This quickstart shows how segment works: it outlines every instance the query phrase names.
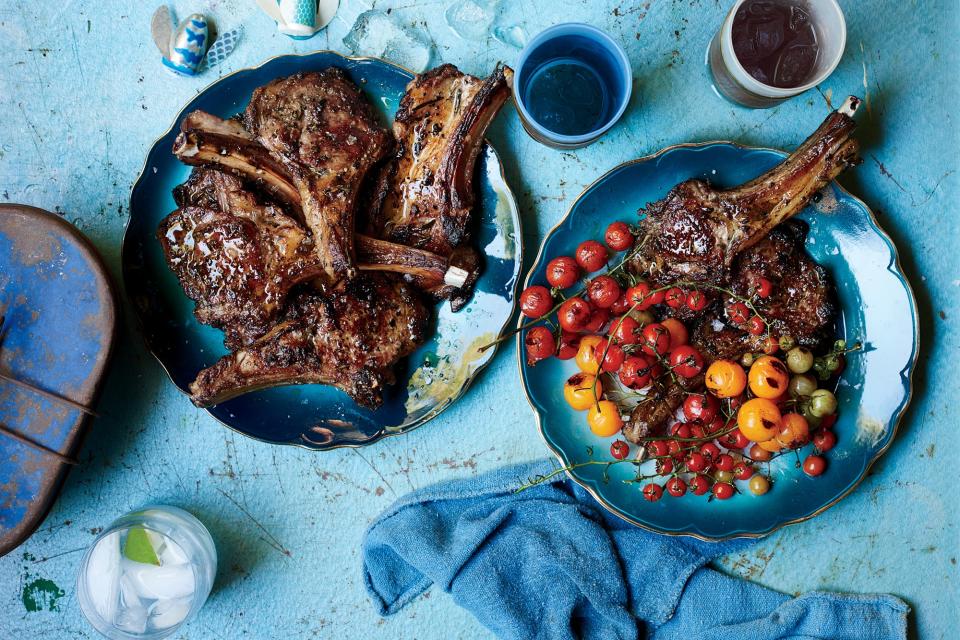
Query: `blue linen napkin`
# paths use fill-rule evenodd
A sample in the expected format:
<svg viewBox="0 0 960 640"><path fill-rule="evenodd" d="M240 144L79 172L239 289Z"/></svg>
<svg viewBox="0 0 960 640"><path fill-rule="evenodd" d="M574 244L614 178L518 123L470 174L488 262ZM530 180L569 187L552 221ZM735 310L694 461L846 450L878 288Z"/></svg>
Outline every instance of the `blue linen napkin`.
<svg viewBox="0 0 960 640"><path fill-rule="evenodd" d="M501 638L555 640L573 638L684 640L772 640L776 639L887 640L906 638L907 605L895 597L883 595L858 596L816 592L794 598L705 567L713 558L750 546L748 539L709 544L691 538L662 536L639 529L608 513L583 490L562 476L515 494L515 489L527 479L555 470L553 462L541 461L498 470L475 478L442 483L413 492L397 501L371 524L362 543L365 585L381 616L395 613L435 583Z"/></svg>

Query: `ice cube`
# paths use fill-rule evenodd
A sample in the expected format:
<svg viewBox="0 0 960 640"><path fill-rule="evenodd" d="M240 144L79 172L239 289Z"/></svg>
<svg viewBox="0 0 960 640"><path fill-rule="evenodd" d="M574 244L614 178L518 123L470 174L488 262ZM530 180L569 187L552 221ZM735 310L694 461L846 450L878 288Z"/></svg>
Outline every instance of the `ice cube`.
<svg viewBox="0 0 960 640"><path fill-rule="evenodd" d="M106 536L98 542L91 552L86 567L86 590L96 611L104 620L109 621L113 619L116 613L119 596L119 585L121 569L120 544L120 536L119 531Z"/></svg>
<svg viewBox="0 0 960 640"><path fill-rule="evenodd" d="M513 47L522 49L526 45L528 38L527 33L523 27L517 24L512 25L494 26L492 33L494 38L503 43Z"/></svg>
<svg viewBox="0 0 960 640"><path fill-rule="evenodd" d="M162 547L158 551L158 557L162 566L169 565L177 565L189 563L189 558L180 545L170 539L166 539Z"/></svg>
<svg viewBox="0 0 960 640"><path fill-rule="evenodd" d="M790 29L796 32L808 26L810 21L810 16L804 9L798 6L791 6L790 10L791 12L789 23Z"/></svg>
<svg viewBox="0 0 960 640"><path fill-rule="evenodd" d="M180 599L159 600L150 607L148 623L152 630L158 631L169 629L181 623L186 618L190 611L191 605L191 598L178 598Z"/></svg>
<svg viewBox="0 0 960 640"><path fill-rule="evenodd" d="M496 16L499 0L458 0L449 6L445 13L446 22L451 29L462 38L470 40L484 40L488 37L490 29Z"/></svg>
<svg viewBox="0 0 960 640"><path fill-rule="evenodd" d="M755 21L750 24L750 28L753 33L756 55L762 58L773 54L784 43L785 35L785 22L782 16L774 16L769 19Z"/></svg>
<svg viewBox="0 0 960 640"><path fill-rule="evenodd" d="M195 577L191 564L179 564L158 566L134 562L125 559L125 565L123 569L124 577L129 579L134 590L141 599L165 599L185 597L192 595L195 589Z"/></svg>
<svg viewBox="0 0 960 640"><path fill-rule="evenodd" d="M774 82L776 86L787 87L795 87L804 83L810 75L815 65L818 52L817 46L805 45L796 45L789 48L779 59L774 75Z"/></svg>
<svg viewBox="0 0 960 640"><path fill-rule="evenodd" d="M343 39L343 45L354 55L367 55L385 58L418 73L424 71L430 64L433 54L433 45L419 30L402 26L384 12L376 10L368 10L358 16L351 29Z"/></svg>
<svg viewBox="0 0 960 640"><path fill-rule="evenodd" d="M143 634L146 630L148 613L146 608L138 604L131 606L124 606L118 612L113 622L115 627L130 634Z"/></svg>

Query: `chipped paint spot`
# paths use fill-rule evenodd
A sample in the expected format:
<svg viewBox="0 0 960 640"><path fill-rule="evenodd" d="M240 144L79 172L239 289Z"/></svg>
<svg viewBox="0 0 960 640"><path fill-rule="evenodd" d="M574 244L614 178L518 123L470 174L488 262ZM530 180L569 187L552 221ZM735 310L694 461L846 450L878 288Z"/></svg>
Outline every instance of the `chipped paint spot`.
<svg viewBox="0 0 960 640"><path fill-rule="evenodd" d="M41 578L37 578L26 584L25 585L22 592L22 601L27 612L49 611L60 611L59 599L65 595L65 591L49 579Z"/></svg>

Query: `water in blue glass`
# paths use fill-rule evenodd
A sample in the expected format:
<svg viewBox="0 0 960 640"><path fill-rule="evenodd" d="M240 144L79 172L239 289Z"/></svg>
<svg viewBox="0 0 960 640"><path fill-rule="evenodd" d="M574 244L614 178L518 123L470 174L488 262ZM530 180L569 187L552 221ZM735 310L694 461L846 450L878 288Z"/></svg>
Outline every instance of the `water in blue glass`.
<svg viewBox="0 0 960 640"><path fill-rule="evenodd" d="M555 134L574 136L587 134L601 128L612 119L624 95L617 61L609 51L589 38L577 35L567 35L549 40L531 54L525 65L520 95L529 114L538 124Z"/></svg>

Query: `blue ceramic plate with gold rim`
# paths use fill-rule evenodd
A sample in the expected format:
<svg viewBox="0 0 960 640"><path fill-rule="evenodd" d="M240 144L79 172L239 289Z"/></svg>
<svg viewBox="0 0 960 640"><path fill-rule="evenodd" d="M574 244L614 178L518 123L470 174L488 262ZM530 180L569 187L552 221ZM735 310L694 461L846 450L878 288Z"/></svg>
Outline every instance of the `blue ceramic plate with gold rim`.
<svg viewBox="0 0 960 640"><path fill-rule="evenodd" d="M384 436L405 432L433 418L456 400L494 356L494 348L481 353L478 348L494 340L511 316L522 257L520 223L517 207L495 151L487 144L478 157L474 186L478 192L472 241L485 258L472 301L458 313L451 313L447 304L435 305L429 341L397 366L397 383L386 392L384 404L374 411L357 406L344 392L324 385L298 385L262 390L233 399L207 410L220 422L244 434L264 441L322 449L369 444ZM143 170L132 190L129 224L124 237L122 261L124 282L148 345L178 388L185 392L199 371L226 353L222 332L199 323L193 316L194 307L165 263L160 245L155 236L158 223L175 208L171 190L186 179L191 171L170 152L183 117L198 108L227 119L245 108L254 89L279 77L336 66L342 68L365 93L388 126L413 73L376 58L352 58L326 51L304 55L284 55L269 60L258 67L238 71L213 83L187 104L169 130L151 148Z"/></svg>
<svg viewBox="0 0 960 640"><path fill-rule="evenodd" d="M567 472L613 513L639 526L665 534L686 535L708 540L765 536L781 527L811 518L839 501L859 484L875 460L889 448L911 395L911 376L918 348L916 305L912 291L900 268L894 246L865 204L834 183L825 188L820 199L798 215L810 225L806 250L833 275L841 308L840 330L849 341L863 341L865 351L849 356L838 386L837 446L827 454L829 467L818 479L805 476L792 456L779 457L771 463L772 489L766 496L754 496L746 491L725 502L689 495L652 502L644 501L639 485L622 482L633 475L634 465L615 465L605 474L605 465L586 465ZM606 226L615 220L632 221L640 208L663 197L676 184L690 178L704 178L721 187L731 187L758 176L780 162L787 154L769 149L747 148L724 141L675 146L614 168L585 190L545 240L524 285L545 284L545 264L554 256L572 254L577 244L587 238L602 238ZM565 467L592 460L611 460L608 450L613 439L594 436L587 427L585 414L571 409L563 399L562 384L576 369L574 362L551 359L530 367L521 356L520 369L525 389L545 442Z"/></svg>

